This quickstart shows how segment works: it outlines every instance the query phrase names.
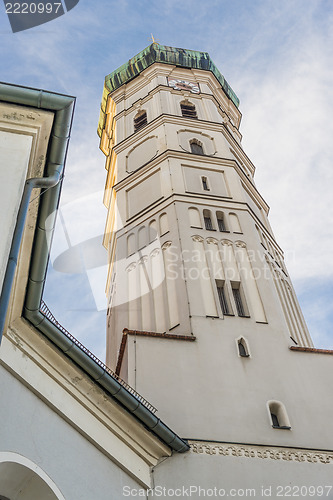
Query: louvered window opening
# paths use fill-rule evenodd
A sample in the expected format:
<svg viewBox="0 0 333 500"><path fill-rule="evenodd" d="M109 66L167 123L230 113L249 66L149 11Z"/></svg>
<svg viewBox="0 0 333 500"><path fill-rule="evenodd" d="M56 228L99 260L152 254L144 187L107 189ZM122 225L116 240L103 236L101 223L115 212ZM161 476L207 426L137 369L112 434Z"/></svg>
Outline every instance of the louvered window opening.
<svg viewBox="0 0 333 500"><path fill-rule="evenodd" d="M138 117L134 119L134 128L135 132L141 128L145 125L147 124L147 117L146 113L144 113Z"/></svg>
<svg viewBox="0 0 333 500"><path fill-rule="evenodd" d="M233 288L233 294L236 306L238 316L245 317L246 315L243 304L241 296L240 289L237 288Z"/></svg>
<svg viewBox="0 0 333 500"><path fill-rule="evenodd" d="M224 289L224 287L222 286L218 286L217 284L217 290L220 304L221 308L223 314L226 315L230 314L230 312Z"/></svg>
<svg viewBox="0 0 333 500"><path fill-rule="evenodd" d="M213 227L211 217L204 217L205 229L208 230L214 230Z"/></svg>
<svg viewBox="0 0 333 500"><path fill-rule="evenodd" d="M218 227L220 232L226 232L226 227L224 223L224 219L223 218L219 218L217 219L218 223Z"/></svg>
<svg viewBox="0 0 333 500"><path fill-rule="evenodd" d="M204 154L203 149L201 145L195 142L191 142L190 144L191 152L194 154L202 155Z"/></svg>
<svg viewBox="0 0 333 500"><path fill-rule="evenodd" d="M185 117L197 119L197 113L194 105L191 105L181 104L181 108L182 116Z"/></svg>

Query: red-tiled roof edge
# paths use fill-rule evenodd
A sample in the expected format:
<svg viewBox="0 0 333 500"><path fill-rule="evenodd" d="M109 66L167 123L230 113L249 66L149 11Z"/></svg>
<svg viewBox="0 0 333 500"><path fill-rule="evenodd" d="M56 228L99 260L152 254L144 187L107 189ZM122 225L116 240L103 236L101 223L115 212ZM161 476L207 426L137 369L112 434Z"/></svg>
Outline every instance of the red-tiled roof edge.
<svg viewBox="0 0 333 500"><path fill-rule="evenodd" d="M125 335L129 334L130 335L145 336L161 338L177 340L191 341L195 341L196 337L192 335L183 335L171 334L154 332L146 331L130 330L126 328L123 330L123 334Z"/></svg>
<svg viewBox="0 0 333 500"><path fill-rule="evenodd" d="M126 346L127 340L127 336L130 335L143 336L175 340L194 341L196 340L196 337L192 335L180 335L163 333L143 331L134 330L130 330L126 328L123 330L123 334L120 346L119 351L116 369L115 368L115 373L119 376Z"/></svg>
<svg viewBox="0 0 333 500"><path fill-rule="evenodd" d="M324 349L320 349L314 348L306 347L290 346L290 350L297 351L307 352L323 354L329 354L333 355L333 350Z"/></svg>
<svg viewBox="0 0 333 500"><path fill-rule="evenodd" d="M120 376L120 372L123 358L127 341L127 334L126 329L124 329L118 355L117 363L115 371L116 375Z"/></svg>

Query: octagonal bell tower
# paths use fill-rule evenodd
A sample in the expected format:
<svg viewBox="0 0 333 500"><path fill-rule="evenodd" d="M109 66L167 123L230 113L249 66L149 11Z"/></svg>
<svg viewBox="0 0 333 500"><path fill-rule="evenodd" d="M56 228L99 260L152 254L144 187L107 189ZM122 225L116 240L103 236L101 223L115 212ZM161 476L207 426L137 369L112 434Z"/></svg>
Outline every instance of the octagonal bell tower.
<svg viewBox="0 0 333 500"><path fill-rule="evenodd" d="M168 47L154 43L106 77L98 132L101 139L100 148L106 156L107 177L104 202L108 211L104 242L109 254L109 268L106 287L108 299L107 362L121 376L159 408L162 417L183 435L211 439L226 438L230 441L258 442L264 433L267 443L272 438L269 401L282 401L286 408L291 406L294 394L285 386L298 375L289 346L310 348L312 344L279 247L268 221L268 206L256 188L254 181L255 168L241 146L239 100L207 53ZM290 443L290 435L273 436L281 444ZM208 406L211 419L209 428L204 425ZM285 426L290 427L290 416L286 409ZM297 443L300 436L293 435L292 442ZM247 426L250 412L253 425Z"/></svg>

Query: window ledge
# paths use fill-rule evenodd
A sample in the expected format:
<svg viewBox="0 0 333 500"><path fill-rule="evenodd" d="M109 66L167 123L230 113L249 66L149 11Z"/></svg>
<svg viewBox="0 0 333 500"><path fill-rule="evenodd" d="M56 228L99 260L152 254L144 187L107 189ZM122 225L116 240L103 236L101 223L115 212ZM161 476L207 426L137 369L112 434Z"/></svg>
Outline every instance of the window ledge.
<svg viewBox="0 0 333 500"><path fill-rule="evenodd" d="M287 430L291 430L291 427L289 426L276 426L272 425L272 428L276 429Z"/></svg>

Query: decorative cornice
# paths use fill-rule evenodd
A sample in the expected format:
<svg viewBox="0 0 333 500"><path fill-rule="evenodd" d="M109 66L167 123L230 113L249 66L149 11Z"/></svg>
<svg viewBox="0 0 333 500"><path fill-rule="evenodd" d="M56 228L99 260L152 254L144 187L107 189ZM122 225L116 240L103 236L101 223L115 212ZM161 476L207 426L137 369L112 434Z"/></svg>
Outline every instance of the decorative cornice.
<svg viewBox="0 0 333 500"><path fill-rule="evenodd" d="M316 463L329 464L333 464L333 452L316 451L304 449L284 448L261 446L242 445L219 443L214 444L210 443L198 442L189 440L192 453L214 455L251 458L264 459L281 460L299 462Z"/></svg>

